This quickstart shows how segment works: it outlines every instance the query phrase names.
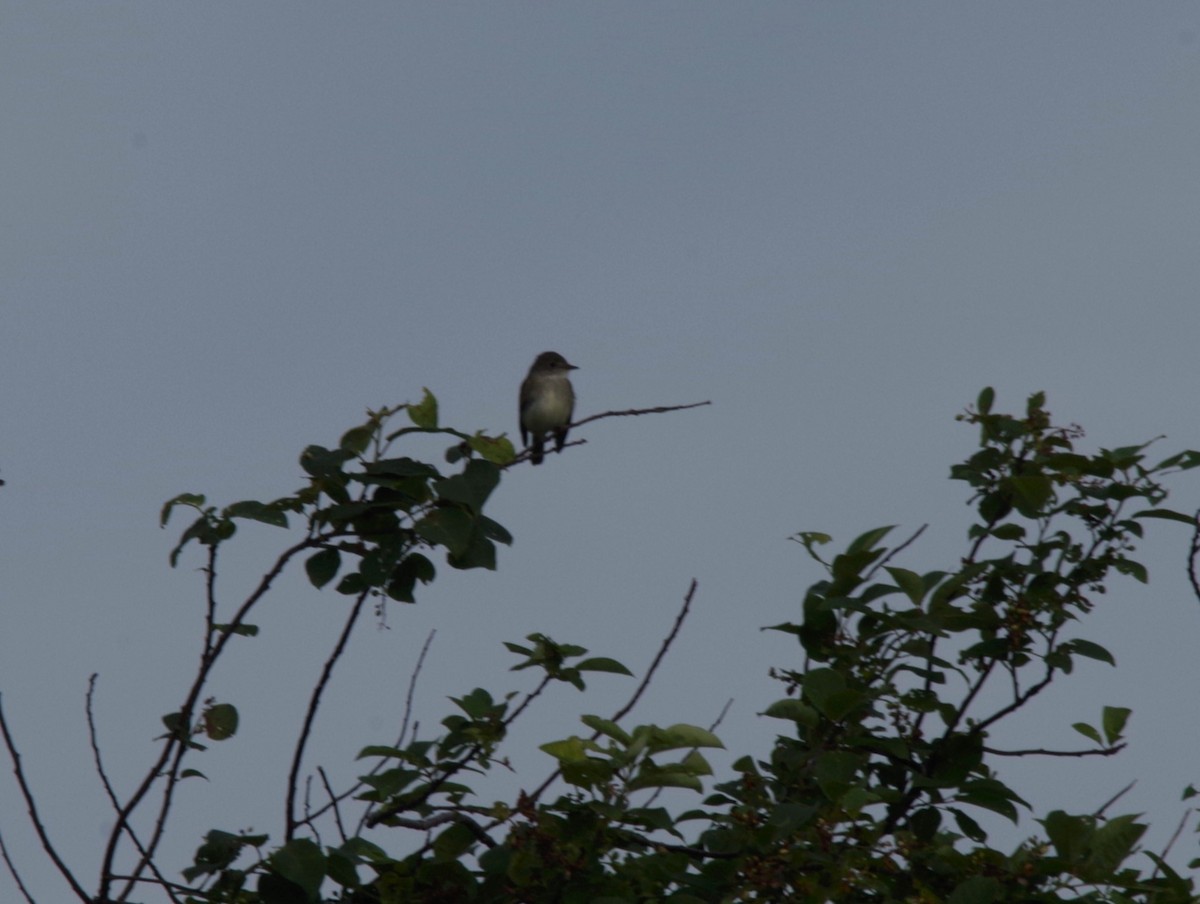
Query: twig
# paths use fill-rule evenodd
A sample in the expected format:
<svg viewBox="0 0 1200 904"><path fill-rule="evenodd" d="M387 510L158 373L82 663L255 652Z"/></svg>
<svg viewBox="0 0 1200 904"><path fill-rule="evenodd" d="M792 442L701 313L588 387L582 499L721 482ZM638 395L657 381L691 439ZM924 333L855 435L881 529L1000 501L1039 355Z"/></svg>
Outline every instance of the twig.
<svg viewBox="0 0 1200 904"><path fill-rule="evenodd" d="M1200 554L1200 509L1194 516L1195 525L1188 558L1188 574L1195 595L1200 601L1200 579L1197 575L1197 559Z"/></svg>
<svg viewBox="0 0 1200 904"><path fill-rule="evenodd" d="M59 855L51 842L39 816L36 805L21 764L21 759L14 742L1 705L0 706L0 728L13 765L13 771L26 804L31 821L45 851L76 895L86 904L90 904L92 899L75 878Z"/></svg>
<svg viewBox="0 0 1200 904"><path fill-rule="evenodd" d="M626 705L611 717L611 721L618 722L633 709L648 686L653 676L679 632L690 610L698 586L697 581L693 579L687 592L680 610L669 633L660 645L657 653L640 684Z"/></svg>
<svg viewBox="0 0 1200 904"><path fill-rule="evenodd" d="M1136 780L1132 781L1118 792L1093 813L1093 816L1097 818L1101 817L1106 809L1112 805L1133 788L1136 784Z"/></svg>
<svg viewBox="0 0 1200 904"><path fill-rule="evenodd" d="M919 528L906 540L892 549L866 573L863 579L863 583L870 581L877 572L896 556L902 552L916 541L925 531L930 526L926 523Z"/></svg>
<svg viewBox="0 0 1200 904"><path fill-rule="evenodd" d="M611 417L638 416L648 414L664 413L689 409L711 405L711 399L702 402L670 406L660 406L649 408L602 412L567 425L566 430L570 430L594 421ZM526 449L520 453L504 467L510 467L515 464L525 461L531 457L531 450ZM583 445L587 440L575 440L565 444L565 446Z"/></svg>
<svg viewBox="0 0 1200 904"><path fill-rule="evenodd" d="M426 639L422 647L410 678L405 700L405 707L400 732L395 746L399 747L403 744L410 722L415 688L418 677L422 669L427 654L436 633L436 629L432 629Z"/></svg>
<svg viewBox="0 0 1200 904"><path fill-rule="evenodd" d="M389 818L388 824L394 826L422 830L426 830L450 822L457 822L467 827L476 838L487 847L492 848L496 847L496 842L487 833L485 829L469 816L459 811L441 813L419 820L396 816Z"/></svg>
<svg viewBox="0 0 1200 904"><path fill-rule="evenodd" d="M360 593L347 619L338 641L323 667L321 675L312 693L302 729L297 741L289 774L285 815L285 844L293 839L296 828L300 824L295 817L295 800L299 773L306 744L310 735L322 694L331 676L334 667L341 656L362 610L363 605L370 592L369 588Z"/></svg>
<svg viewBox="0 0 1200 904"><path fill-rule="evenodd" d="M1195 808L1187 808L1183 814L1176 828L1168 842L1159 856L1160 862L1165 862L1168 855L1174 844L1177 840L1185 826L1189 817L1195 810ZM1150 879L1157 878L1160 868L1160 864L1156 864Z"/></svg>
<svg viewBox="0 0 1200 904"><path fill-rule="evenodd" d="M568 429L572 429L593 421L610 417L637 416L646 414L663 413L712 405L711 399L702 402L670 406L660 406L642 409L631 409L598 413L568 425Z"/></svg>
<svg viewBox="0 0 1200 904"><path fill-rule="evenodd" d="M1072 751L1063 751L1044 749L1032 749L1007 751L984 746L984 752L999 756L1009 756L1016 757L1033 755L1067 757L1110 756L1118 753L1126 747L1126 742L1111 747L1100 749L1092 749Z"/></svg>
<svg viewBox="0 0 1200 904"><path fill-rule="evenodd" d="M25 886L10 857L1 834L0 837L0 856L4 861L8 870L13 877L19 889L26 901L30 904L36 904L36 903Z"/></svg>
<svg viewBox="0 0 1200 904"><path fill-rule="evenodd" d="M338 800L333 791L327 775L323 767L318 765L317 770L325 789L329 797L333 811L336 825L343 843L347 841L347 835L342 820L338 804Z"/></svg>
<svg viewBox="0 0 1200 904"><path fill-rule="evenodd" d="M85 712L88 729L89 741L93 754L94 764L102 785L117 813L121 813L121 804L103 766L94 717L93 702L98 674L93 672L88 681L88 688L85 698ZM159 881L163 883L163 887L173 904L181 904L180 899L171 891L170 884L151 860L147 860L147 866ZM126 824L125 831L139 853L144 856L147 852L132 827Z"/></svg>

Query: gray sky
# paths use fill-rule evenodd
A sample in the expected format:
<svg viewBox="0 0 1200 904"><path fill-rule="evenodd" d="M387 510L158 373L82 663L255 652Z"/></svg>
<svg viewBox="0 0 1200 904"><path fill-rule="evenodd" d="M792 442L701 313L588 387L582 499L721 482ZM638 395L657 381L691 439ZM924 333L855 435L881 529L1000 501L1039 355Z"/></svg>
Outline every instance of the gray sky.
<svg viewBox="0 0 1200 904"><path fill-rule="evenodd" d="M765 668L799 664L797 647L759 627L798 617L803 589L821 576L789 534L824 529L842 544L876 524L933 525L901 564L919 571L951 566L962 552L966 489L945 479L976 438L952 418L988 383L1010 409L1043 388L1057 417L1085 425L1090 449L1168 435L1161 454L1200 444L1196 426L1200 189L1200 12L1194 4L719 4L9 3L0 14L2 422L0 691L55 840L91 887L111 817L90 768L82 704L87 675L97 670L100 735L117 787L126 792L150 763L160 714L177 707L198 654L202 584L195 552L172 572L165 558L184 521L157 529L160 503L185 490L221 503L280 495L300 484L297 455L308 442L332 443L370 407L438 394L446 424L516 434L516 387L536 353L553 348L577 365L578 413L712 399L710 409L588 425L585 446L507 475L491 513L517 537L495 573L442 573L414 607L394 606L385 631L364 624L328 698L313 760L348 779L360 746L392 739L417 649L437 629L415 711L431 736L451 693L528 688L500 643L539 630L644 670L693 576L701 583L692 618L635 721L710 723L730 695L736 702L720 731L734 752L764 754L777 726L754 715L779 695ZM1129 752L1113 761L1017 764L1004 773L1039 809L1092 809L1137 777L1117 812L1147 812L1160 849L1180 816L1179 792L1196 774L1199 605L1187 592L1184 529L1163 524L1149 528L1150 589L1118 583L1083 636L1111 646L1121 668L1083 667L1012 737L1049 746L1081 746L1069 723L1097 719L1102 704L1133 706ZM211 690L242 709L242 732L192 763L213 778L182 793L168 850L182 864L209 827L280 832L284 772L305 698L347 607L345 597L307 592L299 575L283 582L258 619L265 634L240 644ZM578 712L611 713L633 681L599 675L588 698L562 687L522 724L513 767L492 796L538 783L551 765L533 745L579 731ZM0 831L45 900L63 894L27 829L13 782L0 780ZM229 550L220 575L230 604L286 541L282 532L250 527ZM1178 481L1177 508L1200 505L1195 481ZM1182 864L1196 852L1190 832L1176 850Z"/></svg>

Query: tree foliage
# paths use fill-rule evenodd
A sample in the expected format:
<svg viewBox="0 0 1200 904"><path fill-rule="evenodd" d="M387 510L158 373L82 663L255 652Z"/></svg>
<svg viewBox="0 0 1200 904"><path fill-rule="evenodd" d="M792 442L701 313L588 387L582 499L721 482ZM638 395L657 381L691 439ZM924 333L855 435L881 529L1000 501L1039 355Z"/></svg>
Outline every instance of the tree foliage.
<svg viewBox="0 0 1200 904"><path fill-rule="evenodd" d="M796 619L770 628L796 638L796 656L773 669L781 695L762 710L779 728L769 751L744 751L717 777L705 752L725 746L713 730L682 722L668 726L633 724L628 717L691 608L694 584L656 658L626 706L607 716L583 712L578 733L541 744L558 769L508 802L481 807L472 792L498 762L516 723L551 683L566 683L584 692L590 673L630 673L620 661L538 633L504 645L538 679L524 695L477 688L458 693L435 738L416 738L404 727L398 741L363 746L360 781L314 807L299 803L307 744L325 687L367 600L413 602L442 555L450 568L496 568L497 546L512 539L483 509L507 467L521 460L507 439L441 428L435 398L374 412L331 448L310 445L301 456L306 482L290 497L216 507L188 493L165 504L162 523L184 508L195 513L170 556L173 564L193 542L206 553L207 606L201 665L179 708L163 717L166 732L141 785L120 795L96 762L116 815L96 893L86 892L61 859L41 825L7 723L0 724L41 839L82 901L142 900L150 893L178 902L245 904L480 902L946 901L958 904L1016 901L1183 902L1197 900L1193 881L1138 845L1146 826L1134 816L1037 810L997 767L1007 756L1115 756L1124 746L1128 709L1100 705L1098 720L1074 723L1084 745L1075 750L997 748L996 730L1084 659L1116 665L1110 651L1086 634L1087 618L1116 575L1148 580L1136 553L1146 519L1175 520L1196 528L1196 518L1165 508L1167 476L1200 465L1200 452L1186 451L1150 464L1150 443L1086 452L1079 427L1055 425L1039 392L1020 414L997 413L988 388L959 419L978 430L978 449L949 475L967 486L973 514L961 555L941 570L919 572L902 566L921 530L897 542L889 526L868 531L831 556L827 535L809 532L794 537L825 573L806 592ZM285 822L277 836L213 828L181 876L168 872L156 856L177 785L197 770L205 744L236 739L236 704L205 697L206 684L231 638L256 635L252 616L281 572L300 561L310 584L347 597L347 619L312 693L291 761ZM245 599L227 607L217 598L217 555L246 519L300 532ZM442 466L396 453L413 433L453 437ZM1033 833L1006 850L992 844L986 827L997 815Z"/></svg>

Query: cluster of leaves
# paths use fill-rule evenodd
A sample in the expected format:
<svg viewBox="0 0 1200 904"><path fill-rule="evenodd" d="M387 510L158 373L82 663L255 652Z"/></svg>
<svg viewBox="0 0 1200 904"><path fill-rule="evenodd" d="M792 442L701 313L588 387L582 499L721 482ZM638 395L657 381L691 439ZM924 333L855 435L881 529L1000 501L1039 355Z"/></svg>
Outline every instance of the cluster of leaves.
<svg viewBox="0 0 1200 904"><path fill-rule="evenodd" d="M1196 901L1194 882L1137 845L1146 827L1131 815L1037 813L995 766L1007 756L1108 756L1122 750L1129 709L1104 706L1097 724L1073 723L1090 745L1076 751L995 747L996 728L1073 670L1079 658L1116 664L1108 649L1076 632L1116 575L1148 579L1135 554L1147 519L1196 522L1165 507L1167 475L1200 466L1200 453L1187 451L1151 465L1147 445L1080 452L1081 429L1054 425L1041 394L1032 395L1022 416L996 413L989 389L960 418L979 430L979 449L950 473L969 487L974 514L962 556L947 570L916 572L897 563L919 534L888 547L889 527L868 531L828 560L820 552L830 537L806 532L795 537L825 572L805 593L799 618L770 628L797 638L797 661L772 671L784 693L763 712L782 727L766 755L742 755L716 783L705 751L724 746L712 730L692 725L629 725L626 717L652 677L657 659L626 706L611 716L583 714L581 733L540 745L555 765L553 775L509 801L480 805L473 791L488 771L506 765L502 748L516 721L552 683L585 691L588 673L630 674L622 663L537 633L507 647L538 679L531 691L496 694L480 687L455 698L437 736L366 746L359 757L372 765L354 787L300 813L291 797L283 838L213 829L178 886L153 864L158 832L147 841L135 835L129 820L151 783L166 783L160 828L186 752L235 734L238 713L232 704L199 700L208 673L230 637L255 633L248 615L289 561L303 554L309 581L354 598L351 615L317 688L297 745L290 785L296 791L304 745L322 688L365 599L412 601L416 585L435 577L429 550L443 548L451 567L495 567L495 544L510 538L482 509L514 452L507 440L439 428L435 400L378 412L331 449L308 447L301 459L309 481L297 494L270 503L244 502L217 511L197 496L178 496L163 511L186 505L199 511L171 558L194 539L209 551L209 610L203 668L182 708L165 718L164 752L145 783L119 810L97 901L108 901L117 875L112 852L124 832L138 852L131 875L188 904L398 904L402 902L889 902L1108 901L1165 904ZM243 518L286 527L291 515L303 516L306 530L228 620L217 621L215 552ZM391 443L411 433L450 433L457 440L446 457L463 468L449 477L425 462L390 455ZM1039 832L1007 852L992 845L985 825L996 815L1017 824L1023 810L1033 812ZM414 425L388 434L387 421L404 410ZM128 879L119 900L138 886Z"/></svg>

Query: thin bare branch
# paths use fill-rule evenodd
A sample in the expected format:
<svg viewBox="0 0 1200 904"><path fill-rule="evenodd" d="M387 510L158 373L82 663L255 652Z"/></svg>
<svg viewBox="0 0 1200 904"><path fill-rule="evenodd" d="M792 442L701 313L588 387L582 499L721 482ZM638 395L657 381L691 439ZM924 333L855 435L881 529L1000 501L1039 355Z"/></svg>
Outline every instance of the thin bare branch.
<svg viewBox="0 0 1200 904"><path fill-rule="evenodd" d="M311 733L316 714L323 692L329 681L334 667L344 651L352 631L360 615L365 601L370 593L370 589L360 592L335 646L323 667L321 675L312 693L302 729L297 741L289 774L285 815L285 842L292 840L297 826L302 823L295 818L295 802L298 778L307 741Z"/></svg>
<svg viewBox="0 0 1200 904"><path fill-rule="evenodd" d="M567 431L591 422L606 418L615 417L638 416L642 415L664 413L689 409L711 405L711 399L703 402L669 406L659 406L641 409L631 409L598 413L567 425ZM532 451L527 449L521 452L510 462L504 467L509 467L529 459ZM586 440L578 439L566 443L565 446L574 446L586 444Z"/></svg>
<svg viewBox="0 0 1200 904"><path fill-rule="evenodd" d="M9 872L12 876L25 900L30 904L36 904L23 882L10 857L2 836L0 834L0 857L2 857Z"/></svg>
<svg viewBox="0 0 1200 904"><path fill-rule="evenodd" d="M25 802L33 826L45 851L78 898L86 904L90 904L92 899L79 883L56 851L41 820L21 763L21 758L17 750L1 705L0 706L0 727L13 767L13 771Z"/></svg>
<svg viewBox="0 0 1200 904"><path fill-rule="evenodd" d="M93 673L89 678L87 691L85 697L85 713L88 729L89 742L93 753L94 764L102 785L116 813L120 814L122 807L103 766L94 717L93 703L98 673ZM169 883L152 860L147 860L148 868L162 884L170 899L175 904L181 904L180 900L172 891ZM131 826L125 824L125 830L140 855L145 856L146 850Z"/></svg>
<svg viewBox="0 0 1200 904"><path fill-rule="evenodd" d="M1195 808L1187 808L1181 817L1178 825L1159 856L1160 861L1165 861L1178 838L1181 834L1186 825L1188 818L1195 812ZM1160 864L1156 864L1150 879L1157 877L1161 868Z"/></svg>
<svg viewBox="0 0 1200 904"><path fill-rule="evenodd" d="M999 756L1021 757L1026 756L1086 757L1095 756L1109 756L1117 754L1126 747L1127 743L1121 743L1107 748L1070 751L1063 751L1046 749L1004 750L984 746L983 750L987 753Z"/></svg>
<svg viewBox="0 0 1200 904"><path fill-rule="evenodd" d="M403 743L409 727L412 710L415 687L432 642L436 634L436 629L431 629L421 649L415 665L410 677L405 699L405 706L399 735L395 746L400 747Z"/></svg>
<svg viewBox="0 0 1200 904"><path fill-rule="evenodd" d="M892 549L869 570L863 578L864 582L869 582L879 570L883 568L886 564L914 543L925 531L929 526L927 522L919 528L906 540Z"/></svg>
<svg viewBox="0 0 1200 904"><path fill-rule="evenodd" d="M334 816L336 826L343 843L346 842L348 837L341 817L338 799L334 793L326 773L323 767L318 766L317 770L330 801Z"/></svg>
<svg viewBox="0 0 1200 904"><path fill-rule="evenodd" d="M640 684L626 705L611 717L611 721L618 722L633 709L647 688L654 675L674 641L689 613L698 586L697 581L693 579L671 629L667 636L663 640L657 653Z"/></svg>
<svg viewBox="0 0 1200 904"><path fill-rule="evenodd" d="M1195 595L1200 601L1200 578L1197 574L1197 561L1200 556L1200 510L1197 511L1193 519L1195 523L1188 559L1188 575Z"/></svg>
<svg viewBox="0 0 1200 904"><path fill-rule="evenodd" d="M1093 813L1093 816L1098 818L1102 816L1106 810L1132 789L1136 784L1136 779L1125 786Z"/></svg>

